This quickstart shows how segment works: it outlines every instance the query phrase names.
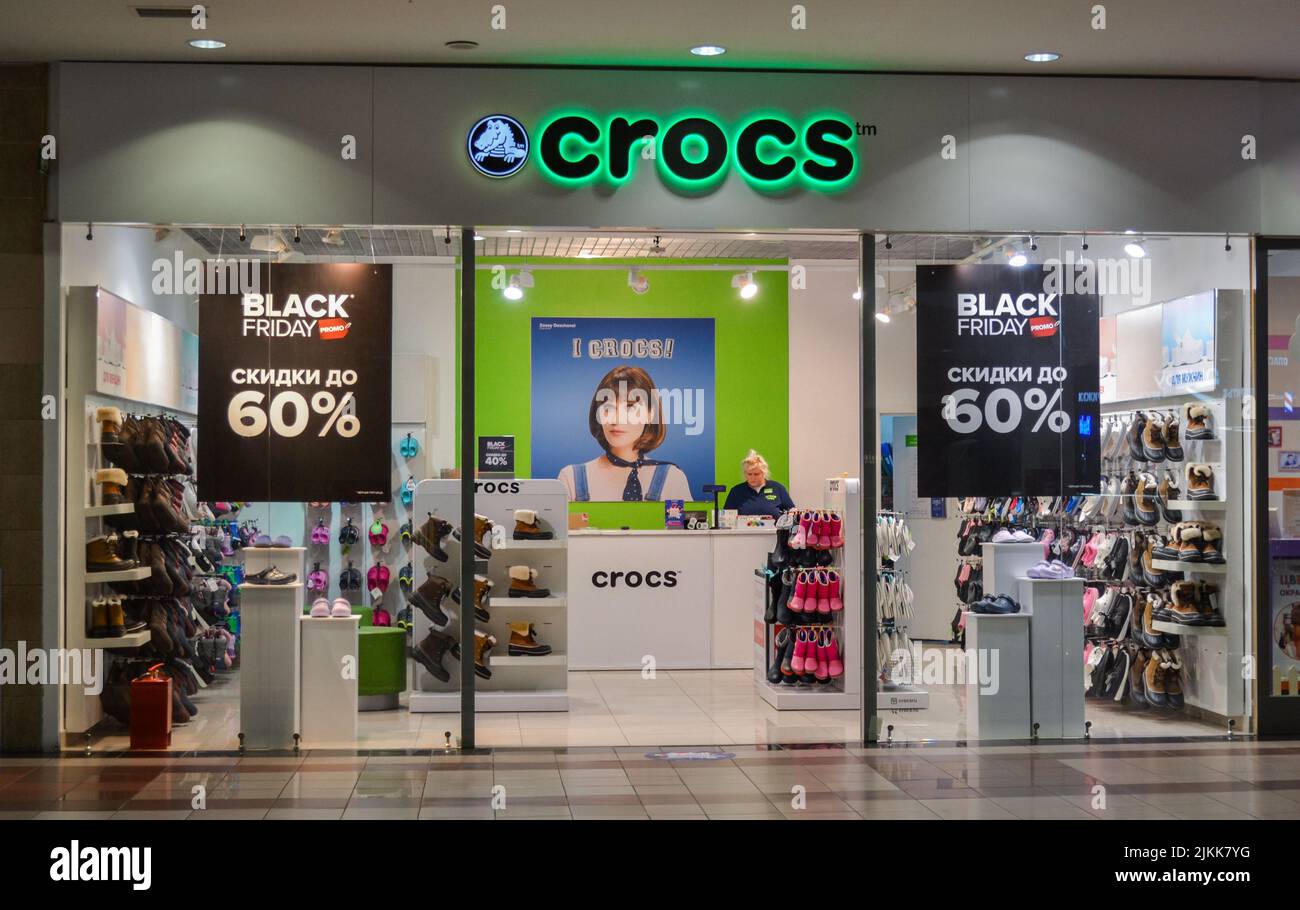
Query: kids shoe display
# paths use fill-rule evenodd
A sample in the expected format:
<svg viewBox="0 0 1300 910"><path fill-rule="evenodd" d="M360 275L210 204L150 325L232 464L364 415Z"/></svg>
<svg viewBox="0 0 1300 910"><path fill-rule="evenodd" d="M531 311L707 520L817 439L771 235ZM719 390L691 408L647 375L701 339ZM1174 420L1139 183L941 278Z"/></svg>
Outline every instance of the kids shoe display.
<svg viewBox="0 0 1300 910"><path fill-rule="evenodd" d="M346 522L341 528L338 537L340 543L344 546L352 546L360 543L360 531L355 525L352 518L349 517Z"/></svg>
<svg viewBox="0 0 1300 910"><path fill-rule="evenodd" d="M309 590L320 592L327 590L328 586L328 577L326 572L320 568L320 562L315 562L312 571L308 573L307 580L307 586Z"/></svg>
<svg viewBox="0 0 1300 910"><path fill-rule="evenodd" d="M1196 603L1201 616L1201 624L1214 627L1224 627L1226 623L1218 605L1218 586L1212 583L1201 582L1197 585L1196 594Z"/></svg>
<svg viewBox="0 0 1300 910"><path fill-rule="evenodd" d="M90 633L90 638L103 638L108 636L108 615L106 598L98 597L92 601L92 615Z"/></svg>
<svg viewBox="0 0 1300 910"><path fill-rule="evenodd" d="M320 518L310 534L310 542L315 545L328 545L331 537L329 528L325 523L324 519Z"/></svg>
<svg viewBox="0 0 1300 910"><path fill-rule="evenodd" d="M828 546L832 549L838 549L844 547L843 524L843 520L841 515L836 512L831 512L827 529L830 541Z"/></svg>
<svg viewBox="0 0 1300 910"><path fill-rule="evenodd" d="M844 607L842 598L843 584L842 578L838 572L832 570L829 574L828 595L828 602L829 608L832 613L843 611Z"/></svg>
<svg viewBox="0 0 1300 910"><path fill-rule="evenodd" d="M512 622L508 624L511 632L508 648L508 656L544 656L552 653L551 646L537 641L535 628L532 623L522 622Z"/></svg>
<svg viewBox="0 0 1300 910"><path fill-rule="evenodd" d="M1181 581L1170 586L1170 601L1163 617L1155 617L1185 625L1194 626L1203 624L1201 613L1197 604L1195 583L1188 581Z"/></svg>
<svg viewBox="0 0 1300 910"><path fill-rule="evenodd" d="M389 529L386 523L384 523L380 517L376 516L373 520L368 531L368 536L372 547L384 547L388 542Z"/></svg>
<svg viewBox="0 0 1300 910"><path fill-rule="evenodd" d="M448 625L449 619L446 613L442 611L441 604L444 598L451 592L452 584L449 579L437 575L429 574L425 581L408 598L409 602L421 610L434 625L443 626Z"/></svg>
<svg viewBox="0 0 1300 910"><path fill-rule="evenodd" d="M799 572L796 576L794 591L788 602L788 609L794 613L801 613L805 611L805 602L809 595L809 578L807 572Z"/></svg>
<svg viewBox="0 0 1300 910"><path fill-rule="evenodd" d="M491 550L482 544L483 537L491 532L495 524L485 516L476 514L474 520L474 537L472 543L476 559L486 560L491 558ZM458 541L462 540L461 528L456 528L452 533L453 539Z"/></svg>
<svg viewBox="0 0 1300 910"><path fill-rule="evenodd" d="M1195 403L1188 403L1184 405L1185 431L1184 436L1190 440L1203 440L1215 438L1212 424L1213 418L1211 410L1206 406Z"/></svg>
<svg viewBox="0 0 1300 910"><path fill-rule="evenodd" d="M1166 458L1171 462L1181 462L1185 458L1179 435L1179 421L1176 414L1171 414L1165 419L1163 433L1164 437Z"/></svg>
<svg viewBox="0 0 1300 910"><path fill-rule="evenodd" d="M545 527L539 519L536 510L518 509L514 511L515 525L512 536L516 540L551 540L555 537L553 531Z"/></svg>
<svg viewBox="0 0 1300 910"><path fill-rule="evenodd" d="M329 600L323 596L314 600L310 612L310 616L314 618L326 618L330 616L331 608Z"/></svg>
<svg viewBox="0 0 1300 910"><path fill-rule="evenodd" d="M1176 652L1163 651L1159 653L1162 658L1161 668L1163 672L1162 678L1165 690L1166 706L1177 711L1185 706L1181 684L1181 661L1177 656Z"/></svg>
<svg viewBox="0 0 1300 910"><path fill-rule="evenodd" d="M1184 525L1180 523L1172 526L1168 537L1162 536L1152 549L1152 556L1156 559L1177 561L1180 555L1179 550L1179 545L1181 530Z"/></svg>
<svg viewBox="0 0 1300 910"><path fill-rule="evenodd" d="M95 483L101 487L99 500L101 505L116 505L129 501L126 496L128 477L125 471L119 468L98 469L95 474Z"/></svg>
<svg viewBox="0 0 1300 910"><path fill-rule="evenodd" d="M409 594L413 586L413 570L412 565L408 563L407 565L403 566L398 575L399 586L404 594Z"/></svg>
<svg viewBox="0 0 1300 910"><path fill-rule="evenodd" d="M1208 464L1188 464L1186 471L1188 486L1187 498L1195 501L1214 500L1218 498L1214 488L1214 475L1212 466Z"/></svg>
<svg viewBox="0 0 1300 910"><path fill-rule="evenodd" d="M1140 708L1147 708L1149 704L1146 697L1145 688L1145 673L1146 657L1140 650L1132 658L1129 674L1129 695L1133 705Z"/></svg>
<svg viewBox="0 0 1300 910"><path fill-rule="evenodd" d="M452 524L431 514L427 519L412 535L413 541L436 559L442 562L447 562L449 557L443 548L442 543L453 530Z"/></svg>
<svg viewBox="0 0 1300 910"><path fill-rule="evenodd" d="M831 613L830 600L830 577L828 572L822 570L815 575L814 587L815 591L815 608L817 613L827 615Z"/></svg>
<svg viewBox="0 0 1300 910"><path fill-rule="evenodd" d="M378 590L382 593L386 593L391 577L390 572L386 566L382 562L370 567L367 573L367 584L370 590Z"/></svg>
<svg viewBox="0 0 1300 910"><path fill-rule="evenodd" d="M1139 523L1135 505L1135 499L1138 482L1137 475L1131 472L1123 479L1120 489L1121 510L1123 519L1126 524L1135 525Z"/></svg>
<svg viewBox="0 0 1300 910"><path fill-rule="evenodd" d="M798 573L794 569L786 568L781 574L782 586L775 603L775 622L788 626L796 621L796 614L790 609L789 604L796 590Z"/></svg>
<svg viewBox="0 0 1300 910"><path fill-rule="evenodd" d="M1148 526L1153 526L1158 523L1160 516L1156 498L1157 486L1154 476L1145 472L1139 475L1134 497L1134 505L1135 513L1139 523Z"/></svg>
<svg viewBox="0 0 1300 910"><path fill-rule="evenodd" d="M273 565L261 571L246 575L244 582L255 585L286 585L295 583L298 576L294 573L284 573Z"/></svg>
<svg viewBox="0 0 1300 910"><path fill-rule="evenodd" d="M509 567L510 588L507 593L510 598L542 598L551 597L550 589L538 587L535 583L538 575L536 570L523 564Z"/></svg>
<svg viewBox="0 0 1300 910"><path fill-rule="evenodd" d="M782 664L786 661L790 646L791 634L788 626L780 630L773 639L773 653L767 674L768 683L777 684L781 681L782 673Z"/></svg>
<svg viewBox="0 0 1300 910"><path fill-rule="evenodd" d="M1148 419L1144 426L1141 439L1142 450L1146 461L1155 463L1164 462L1167 455L1164 434L1164 423L1157 419Z"/></svg>
<svg viewBox="0 0 1300 910"><path fill-rule="evenodd" d="M435 678L445 683L450 681L450 673L442 664L443 658L456 644L448 634L431 630L419 643L408 650L408 655L419 663Z"/></svg>
<svg viewBox="0 0 1300 910"><path fill-rule="evenodd" d="M344 618L352 616L352 604L346 599L341 597L335 599L332 604L330 614L334 618Z"/></svg>
<svg viewBox="0 0 1300 910"><path fill-rule="evenodd" d="M826 640L826 650L828 665L828 674L830 678L838 678L844 674L844 666L839 654L838 642L834 634L830 630L826 630L823 634Z"/></svg>
<svg viewBox="0 0 1300 910"><path fill-rule="evenodd" d="M803 675L808 648L806 629L799 627L795 633L795 644L790 662L791 672L796 675Z"/></svg>

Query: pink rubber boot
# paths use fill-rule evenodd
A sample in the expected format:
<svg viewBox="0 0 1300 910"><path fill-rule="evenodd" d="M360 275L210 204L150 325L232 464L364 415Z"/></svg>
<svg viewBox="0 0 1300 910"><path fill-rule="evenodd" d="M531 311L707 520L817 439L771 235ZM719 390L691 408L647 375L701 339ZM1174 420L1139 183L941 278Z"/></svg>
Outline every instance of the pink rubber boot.
<svg viewBox="0 0 1300 910"><path fill-rule="evenodd" d="M840 612L845 608L842 599L842 578L837 571L829 572L828 596L830 612Z"/></svg>
<svg viewBox="0 0 1300 910"><path fill-rule="evenodd" d="M804 630L800 629L797 633L793 656L791 660L791 668L796 675L800 675L804 672L805 658L807 653L808 645Z"/></svg>
<svg viewBox="0 0 1300 910"><path fill-rule="evenodd" d="M799 613L804 612L805 606L805 601L808 596L808 589L809 585L806 572L800 572L796 577L795 590L788 603L788 607L792 612Z"/></svg>
<svg viewBox="0 0 1300 910"><path fill-rule="evenodd" d="M808 540L810 521L809 513L805 512L801 512L799 516L797 529L791 539L789 544L792 549L804 549L808 547Z"/></svg>
<svg viewBox="0 0 1300 910"><path fill-rule="evenodd" d="M839 656L838 643L833 635L829 637L826 650L829 667L828 671L830 678L837 678L843 675L844 671L844 666Z"/></svg>
<svg viewBox="0 0 1300 910"><path fill-rule="evenodd" d="M823 632L818 636L816 647L818 661L818 665L814 676L820 681L825 681L829 679L830 674L829 670L830 664L829 650L826 645L826 642L829 637L829 632Z"/></svg>
<svg viewBox="0 0 1300 910"><path fill-rule="evenodd" d="M837 513L832 513L828 523L827 531L829 535L830 539L829 547L833 549L841 548L844 546L843 525L842 517Z"/></svg>
<svg viewBox="0 0 1300 910"><path fill-rule="evenodd" d="M818 613L829 615L831 612L831 603L830 599L831 589L829 573L824 571L817 573L816 580L817 599L816 600L816 609Z"/></svg>
<svg viewBox="0 0 1300 910"><path fill-rule="evenodd" d="M819 668L818 656L816 644L816 632L812 631L805 632L801 630L801 635L804 635L807 643L803 665L803 673L806 675L815 675Z"/></svg>
<svg viewBox="0 0 1300 910"><path fill-rule="evenodd" d="M824 537L824 526L825 524L822 512L813 512L810 524L810 530L808 540L808 547L811 549L824 549L828 538Z"/></svg>

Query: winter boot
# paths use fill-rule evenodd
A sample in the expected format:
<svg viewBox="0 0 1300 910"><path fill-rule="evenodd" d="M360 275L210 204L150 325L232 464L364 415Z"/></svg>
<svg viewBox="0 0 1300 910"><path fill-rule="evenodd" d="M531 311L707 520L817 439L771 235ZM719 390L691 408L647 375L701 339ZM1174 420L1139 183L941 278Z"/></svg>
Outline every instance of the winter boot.
<svg viewBox="0 0 1300 910"><path fill-rule="evenodd" d="M122 533L117 539L117 551L120 558L133 563L138 563L138 553L139 531L129 530Z"/></svg>
<svg viewBox="0 0 1300 910"><path fill-rule="evenodd" d="M115 571L136 568L135 560L124 560L118 554L118 539L116 535L108 536L100 535L87 542L86 549L86 571L91 572Z"/></svg>
<svg viewBox="0 0 1300 910"><path fill-rule="evenodd" d="M1180 492L1176 479L1171 471L1166 471L1158 487L1158 504L1165 521L1172 524L1182 520L1181 512L1170 507L1170 501L1180 499Z"/></svg>
<svg viewBox="0 0 1300 910"><path fill-rule="evenodd" d="M475 617L483 622L490 622L490 615L485 606L484 601L487 594L493 586L493 582L482 576L476 575L474 583L475 588L473 608ZM462 600L460 587L452 592L451 597L455 603L460 604Z"/></svg>
<svg viewBox="0 0 1300 910"><path fill-rule="evenodd" d="M1164 427L1165 454L1169 462L1181 462L1184 458L1184 454L1179 436L1179 421L1176 415L1172 414L1165 420Z"/></svg>
<svg viewBox="0 0 1300 910"><path fill-rule="evenodd" d="M494 635L475 630L475 672L480 678L490 679L492 675L491 670L488 664L491 649L498 643ZM461 660L461 652L458 642L453 642L450 649L451 654L456 660Z"/></svg>
<svg viewBox="0 0 1300 910"><path fill-rule="evenodd" d="M90 634L90 638L102 638L107 637L109 633L107 599L100 597L92 600L92 618Z"/></svg>
<svg viewBox="0 0 1300 910"><path fill-rule="evenodd" d="M508 648L508 656L543 656L548 655L553 651L550 645L539 643L536 638L535 628L533 624L524 622L511 622L509 626L511 633Z"/></svg>
<svg viewBox="0 0 1300 910"><path fill-rule="evenodd" d="M1126 433L1126 438L1131 458L1136 461L1146 461L1142 443L1146 422L1146 418L1139 412L1134 415Z"/></svg>
<svg viewBox="0 0 1300 910"><path fill-rule="evenodd" d="M545 598L551 596L550 589L540 588L535 585L538 574L536 570L528 566L516 565L509 568L510 585L508 596L514 598L522 597L527 598Z"/></svg>
<svg viewBox="0 0 1300 910"><path fill-rule="evenodd" d="M515 510L515 526L512 537L516 540L551 540L554 536L553 531L544 529L539 521L536 511L524 509Z"/></svg>
<svg viewBox="0 0 1300 910"><path fill-rule="evenodd" d="M1202 582L1198 583L1196 601L1203 625L1214 627L1224 627L1226 623L1224 618L1218 607L1218 586L1212 583Z"/></svg>
<svg viewBox="0 0 1300 910"><path fill-rule="evenodd" d="M120 444L119 435L122 426L123 416L121 410L115 407L101 407L96 409L95 420L101 425L100 444L105 445L115 446Z"/></svg>
<svg viewBox="0 0 1300 910"><path fill-rule="evenodd" d="M1143 453L1147 462L1164 462L1167 456L1163 430L1164 426L1163 422L1156 419L1149 419L1145 423L1141 438Z"/></svg>
<svg viewBox="0 0 1300 910"><path fill-rule="evenodd" d="M474 538L472 542L476 559L489 560L491 556L491 550L482 543L484 535L489 534L494 526L493 522L485 516L476 514L474 520ZM462 540L461 529L457 528L453 532L452 537L458 541Z"/></svg>
<svg viewBox="0 0 1300 910"><path fill-rule="evenodd" d="M1131 663L1129 693L1131 701L1135 707L1144 708L1148 707L1144 683L1146 659L1140 650L1134 656Z"/></svg>
<svg viewBox="0 0 1300 910"><path fill-rule="evenodd" d="M412 534L412 540L436 559L442 562L447 562L450 558L442 547L442 543L452 531L452 527L450 523L440 518L430 515L426 521Z"/></svg>
<svg viewBox="0 0 1300 910"><path fill-rule="evenodd" d="M1226 560L1221 550L1220 545L1222 538L1222 532L1216 524L1206 522L1202 529L1202 558L1205 563L1210 564L1223 565Z"/></svg>
<svg viewBox="0 0 1300 910"><path fill-rule="evenodd" d="M1181 534L1181 539L1179 543L1179 562L1203 562L1203 557L1201 549L1202 537L1202 530L1197 524L1183 524Z"/></svg>
<svg viewBox="0 0 1300 910"><path fill-rule="evenodd" d="M1212 424L1212 413L1208 407L1194 403L1187 403L1184 407L1184 412L1186 428L1185 433L1186 438L1199 440L1214 439Z"/></svg>
<svg viewBox="0 0 1300 910"><path fill-rule="evenodd" d="M449 635L436 631L430 631L421 642L409 649L409 656L418 662L434 677L444 683L450 681L450 673L442 664L443 657L450 649L454 650L455 642Z"/></svg>
<svg viewBox="0 0 1300 910"><path fill-rule="evenodd" d="M1214 489L1214 476L1212 467L1207 464L1188 464L1187 469L1188 490L1187 495L1189 500L1217 500L1217 495Z"/></svg>
<svg viewBox="0 0 1300 910"><path fill-rule="evenodd" d="M128 501L125 496L128 479L126 472L119 468L104 468L96 471L94 482L101 487L100 500L100 505L115 505Z"/></svg>
<svg viewBox="0 0 1300 910"><path fill-rule="evenodd" d="M408 601L419 608L434 625L445 626L449 621L449 617L441 609L442 600L451 591L452 585L449 579L437 575L429 574L424 583L409 595Z"/></svg>
<svg viewBox="0 0 1300 910"><path fill-rule="evenodd" d="M107 599L106 605L108 632L108 637L122 637L125 633L126 624L122 597L116 596Z"/></svg>

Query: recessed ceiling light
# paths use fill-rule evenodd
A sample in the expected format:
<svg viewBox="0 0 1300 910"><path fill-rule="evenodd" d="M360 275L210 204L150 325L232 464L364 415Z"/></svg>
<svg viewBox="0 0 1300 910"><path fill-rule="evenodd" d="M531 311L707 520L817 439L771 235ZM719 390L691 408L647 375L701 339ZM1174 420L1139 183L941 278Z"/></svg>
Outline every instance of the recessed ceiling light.
<svg viewBox="0 0 1300 910"><path fill-rule="evenodd" d="M203 38L205 39L195 39L188 42L189 46L199 49L221 49L227 46L225 42L220 40Z"/></svg>
<svg viewBox="0 0 1300 910"><path fill-rule="evenodd" d="M690 48L690 53L697 56L709 57L722 55L726 53L726 48L721 46L713 45L701 45Z"/></svg>
<svg viewBox="0 0 1300 910"><path fill-rule="evenodd" d="M476 49L480 46L478 42L471 40L458 39L445 42L445 46L450 49L461 50L471 50Z"/></svg>
<svg viewBox="0 0 1300 910"><path fill-rule="evenodd" d="M1033 52L1025 55L1024 59L1028 62L1038 63L1053 62L1060 59L1061 54L1053 52Z"/></svg>

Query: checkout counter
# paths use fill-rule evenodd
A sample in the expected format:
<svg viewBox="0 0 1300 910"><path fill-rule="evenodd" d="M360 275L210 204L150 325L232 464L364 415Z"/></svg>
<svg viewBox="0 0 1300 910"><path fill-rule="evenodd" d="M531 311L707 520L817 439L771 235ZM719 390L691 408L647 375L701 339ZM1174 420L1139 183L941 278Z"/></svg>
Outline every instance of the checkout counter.
<svg viewBox="0 0 1300 910"><path fill-rule="evenodd" d="M570 530L568 540L568 624L569 670L642 669L648 657L658 670L753 668L755 646L754 575L775 545L775 527L724 530Z"/></svg>

